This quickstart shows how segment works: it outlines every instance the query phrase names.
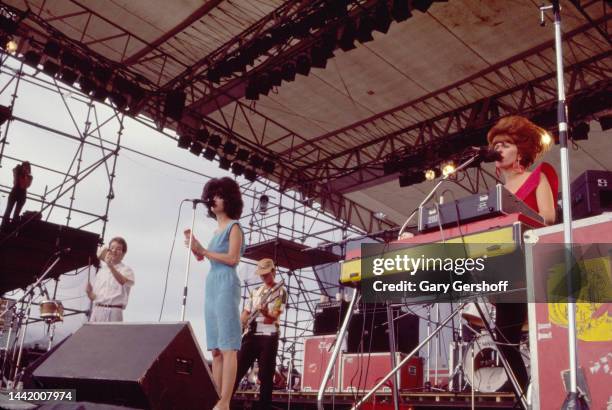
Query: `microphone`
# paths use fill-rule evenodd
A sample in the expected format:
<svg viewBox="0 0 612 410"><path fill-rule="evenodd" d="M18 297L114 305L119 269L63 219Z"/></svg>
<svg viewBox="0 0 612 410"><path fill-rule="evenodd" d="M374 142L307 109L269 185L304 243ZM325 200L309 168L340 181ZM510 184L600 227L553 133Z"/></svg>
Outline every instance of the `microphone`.
<svg viewBox="0 0 612 410"><path fill-rule="evenodd" d="M479 147L471 147L472 152L478 156L481 160L481 161L486 163L491 162L500 161L502 160L502 156L497 150L491 149L487 146L483 146Z"/></svg>
<svg viewBox="0 0 612 410"><path fill-rule="evenodd" d="M200 199L185 199L185 201L187 201L191 202L195 204L201 204L199 203L206 204L207 204L207 201Z"/></svg>

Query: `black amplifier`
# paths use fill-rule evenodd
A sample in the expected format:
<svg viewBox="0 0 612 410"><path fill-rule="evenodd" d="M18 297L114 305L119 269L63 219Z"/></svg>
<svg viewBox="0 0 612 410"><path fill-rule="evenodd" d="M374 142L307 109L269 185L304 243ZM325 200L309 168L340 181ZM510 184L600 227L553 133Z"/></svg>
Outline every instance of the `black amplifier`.
<svg viewBox="0 0 612 410"><path fill-rule="evenodd" d="M481 193L472 195L440 205L423 206L419 209L418 232L425 232L471 222L505 214L520 213L536 221L543 223L543 219L540 215L511 193L501 184L497 184L494 188L490 189L487 193Z"/></svg>
<svg viewBox="0 0 612 410"><path fill-rule="evenodd" d="M332 301L319 303L316 307L315 311L313 329L313 335L320 335L337 333L343 321L349 306L349 302L332 300Z"/></svg>
<svg viewBox="0 0 612 410"><path fill-rule="evenodd" d="M575 220L590 216L598 215L606 211L612 211L612 172L608 171L591 170L587 170L573 181L571 185L572 209L572 216Z"/></svg>

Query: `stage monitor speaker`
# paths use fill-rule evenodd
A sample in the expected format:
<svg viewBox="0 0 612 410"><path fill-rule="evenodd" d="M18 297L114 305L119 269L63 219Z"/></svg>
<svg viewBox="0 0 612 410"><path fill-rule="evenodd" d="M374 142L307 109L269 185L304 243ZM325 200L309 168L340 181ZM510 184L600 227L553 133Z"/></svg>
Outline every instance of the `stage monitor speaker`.
<svg viewBox="0 0 612 410"><path fill-rule="evenodd" d="M315 311L313 327L313 335L320 335L333 334L337 333L340 328L348 309L349 303L345 301L332 301L330 302L324 302L318 304Z"/></svg>
<svg viewBox="0 0 612 410"><path fill-rule="evenodd" d="M347 353L376 352L390 352L386 307L377 307L367 309L355 314L352 318L348 328L347 349ZM406 313L399 307L393 308L395 338L396 342L396 352L409 353L419 344L419 320L418 316Z"/></svg>
<svg viewBox="0 0 612 410"><path fill-rule="evenodd" d="M218 395L211 378L211 372L195 339L189 322L175 323L135 324L113 323L87 323L70 337L33 371L32 375L36 388L53 389L76 389L76 400L151 409L211 409L218 400Z"/></svg>
<svg viewBox="0 0 612 410"><path fill-rule="evenodd" d="M612 211L612 172L608 171L591 170L587 170L573 181L571 185L572 205L572 218L577 219L598 215L604 212Z"/></svg>

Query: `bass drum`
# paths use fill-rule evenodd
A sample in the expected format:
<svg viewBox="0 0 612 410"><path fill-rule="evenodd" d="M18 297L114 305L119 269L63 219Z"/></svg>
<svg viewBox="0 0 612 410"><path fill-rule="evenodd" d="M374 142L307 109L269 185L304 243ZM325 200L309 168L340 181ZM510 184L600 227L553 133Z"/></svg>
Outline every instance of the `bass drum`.
<svg viewBox="0 0 612 410"><path fill-rule="evenodd" d="M491 337L488 333L481 333L478 337L469 344L467 349L464 354L463 363L463 367L467 381L475 391L484 392L498 392L509 380L504 368L501 362L499 350ZM521 355L529 373L530 360L529 362L529 349L526 342L521 342L520 347ZM472 348L473 350L473 360L472 357Z"/></svg>

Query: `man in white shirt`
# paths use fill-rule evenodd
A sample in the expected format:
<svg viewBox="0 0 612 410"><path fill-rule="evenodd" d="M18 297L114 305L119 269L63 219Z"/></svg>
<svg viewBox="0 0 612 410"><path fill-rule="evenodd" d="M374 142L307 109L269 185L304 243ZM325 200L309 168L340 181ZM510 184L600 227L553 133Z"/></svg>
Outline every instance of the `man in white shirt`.
<svg viewBox="0 0 612 410"><path fill-rule="evenodd" d="M93 286L88 282L86 289L87 295L94 305L90 317L90 322L119 322L123 320L123 311L127 305L129 296L130 289L134 284L134 274L133 270L122 262L124 256L127 251L127 243L122 237L116 237L110 240L108 249L104 248L100 254L101 267L96 276Z"/></svg>
<svg viewBox="0 0 612 410"><path fill-rule="evenodd" d="M241 320L247 331L242 340L241 348L238 355L237 378L234 389L235 390L243 376L257 359L259 369L258 376L261 383L259 403L259 409L270 409L272 394L280 327L280 317L285 308L287 301L287 292L282 284L275 281L276 268L272 259L266 258L258 262L256 272L260 277L263 283L251 296L241 315Z"/></svg>

